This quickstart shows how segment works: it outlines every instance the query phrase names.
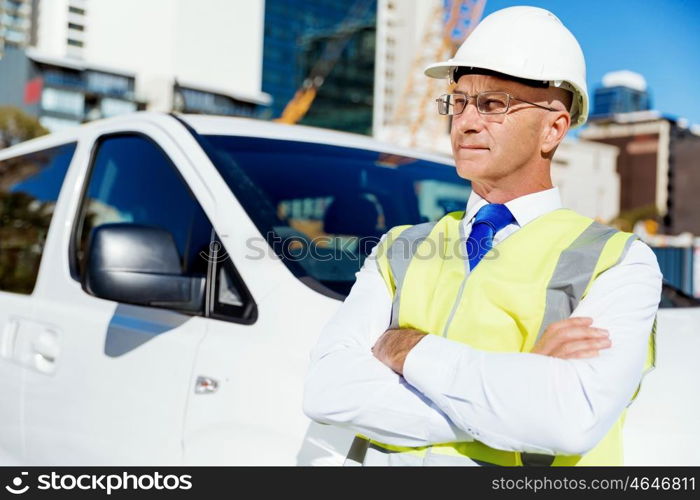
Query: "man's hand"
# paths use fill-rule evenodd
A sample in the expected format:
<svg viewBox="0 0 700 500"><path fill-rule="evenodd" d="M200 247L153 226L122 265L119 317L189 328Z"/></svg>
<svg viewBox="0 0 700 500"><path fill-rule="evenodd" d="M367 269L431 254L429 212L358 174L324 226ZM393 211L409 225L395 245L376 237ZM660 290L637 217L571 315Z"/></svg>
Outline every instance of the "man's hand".
<svg viewBox="0 0 700 500"><path fill-rule="evenodd" d="M601 349L609 348L611 344L607 330L591 327L593 319L589 317L574 317L550 324L534 347L530 352L565 359L590 358L598 355ZM374 356L397 373L403 374L403 368L406 357L410 351L426 334L418 330L410 329L390 329L383 333L372 348Z"/></svg>
<svg viewBox="0 0 700 500"><path fill-rule="evenodd" d="M426 334L417 330L409 329L390 329L383 333L372 348L374 356L397 373L403 375L403 370L404 362L408 353L418 342L424 338Z"/></svg>
<svg viewBox="0 0 700 500"><path fill-rule="evenodd" d="M589 317L575 317L551 323L530 352L565 359L589 358L597 356L601 349L609 348L611 344L607 330L591 327L593 319Z"/></svg>

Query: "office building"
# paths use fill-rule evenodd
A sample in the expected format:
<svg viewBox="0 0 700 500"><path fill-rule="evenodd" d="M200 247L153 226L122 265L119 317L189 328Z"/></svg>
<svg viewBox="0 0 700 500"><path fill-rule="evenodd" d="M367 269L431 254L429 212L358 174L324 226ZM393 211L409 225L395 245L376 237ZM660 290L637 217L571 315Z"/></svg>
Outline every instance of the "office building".
<svg viewBox="0 0 700 500"><path fill-rule="evenodd" d="M30 47L21 54L14 54L9 63L0 61L0 95L4 104L19 106L38 117L52 130L90 120L139 109L247 116L257 116L271 103L271 96L261 91L264 1L231 2L222 0L130 0L108 1L82 0L31 0Z"/></svg>
<svg viewBox="0 0 700 500"><path fill-rule="evenodd" d="M308 111L298 123L371 135L374 91L374 72L377 0L357 0L353 2L339 2L332 0L266 0L263 60L263 91L272 96L272 103L266 117L271 118L279 117L312 72L320 60L327 68L328 72Z"/></svg>
<svg viewBox="0 0 700 500"><path fill-rule="evenodd" d="M654 209L660 224L660 232L671 234L686 232L700 235L700 219L696 216L700 211L700 170L697 165L700 154L700 128L696 125L690 126L684 119L651 110L638 112L616 114L610 117L592 121L590 126L581 132L580 137L588 140L616 146L619 150L617 169L620 176L620 212L627 212L646 208Z"/></svg>
<svg viewBox="0 0 700 500"><path fill-rule="evenodd" d="M603 85L594 91L593 104L590 115L593 120L615 114L651 110L651 97L645 80L642 75L629 71L617 71L606 74L602 81Z"/></svg>
<svg viewBox="0 0 700 500"><path fill-rule="evenodd" d="M29 44L31 39L32 19L32 0L0 0L0 58L2 57L7 47L25 47Z"/></svg>

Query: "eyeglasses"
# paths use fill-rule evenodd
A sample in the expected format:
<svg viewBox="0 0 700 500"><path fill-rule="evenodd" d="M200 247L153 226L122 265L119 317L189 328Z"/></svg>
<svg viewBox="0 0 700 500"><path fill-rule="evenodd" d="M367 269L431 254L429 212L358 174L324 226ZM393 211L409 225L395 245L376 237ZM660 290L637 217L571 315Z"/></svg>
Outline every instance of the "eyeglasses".
<svg viewBox="0 0 700 500"><path fill-rule="evenodd" d="M523 102L550 111L556 111L556 109L544 106L515 97L508 93L499 91L484 91L472 96L461 93L444 94L436 99L439 114L444 115L457 115L462 113L466 107L470 99L476 98L476 106L479 113L488 115L503 114L509 110L511 100Z"/></svg>

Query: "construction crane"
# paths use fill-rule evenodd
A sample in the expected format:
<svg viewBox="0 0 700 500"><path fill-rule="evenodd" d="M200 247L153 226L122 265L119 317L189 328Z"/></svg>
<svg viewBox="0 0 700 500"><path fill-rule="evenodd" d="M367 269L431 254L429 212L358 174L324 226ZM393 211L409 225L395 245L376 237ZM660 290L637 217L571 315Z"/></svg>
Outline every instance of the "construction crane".
<svg viewBox="0 0 700 500"><path fill-rule="evenodd" d="M414 147L418 146L433 147L438 134L443 133L447 127L447 118L437 116L434 107L434 99L440 91L439 87L445 84L440 81L426 77L423 73L424 68L432 63L449 59L478 23L482 16L486 0L438 0L427 22L420 45L421 49L413 59L406 84L398 100L397 105L388 126L392 130L388 139L392 142L400 143ZM421 131L428 136L419 145L419 135Z"/></svg>
<svg viewBox="0 0 700 500"><path fill-rule="evenodd" d="M375 0L358 0L353 6L333 37L328 42L320 58L314 65L301 87L296 92L292 100L287 103L280 117L275 120L282 123L293 124L298 122L305 116L312 104L319 89L339 59L357 29L364 25L360 21L365 17L368 10Z"/></svg>

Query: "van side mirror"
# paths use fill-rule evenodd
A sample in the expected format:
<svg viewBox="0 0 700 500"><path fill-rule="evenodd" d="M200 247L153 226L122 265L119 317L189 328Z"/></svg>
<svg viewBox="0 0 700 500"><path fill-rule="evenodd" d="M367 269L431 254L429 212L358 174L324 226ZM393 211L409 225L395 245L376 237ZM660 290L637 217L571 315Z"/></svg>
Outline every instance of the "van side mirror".
<svg viewBox="0 0 700 500"><path fill-rule="evenodd" d="M127 303L150 306L158 306L191 312L198 312L203 310L205 290L205 277L182 276L180 258L173 237L169 232L160 228L128 223L111 223L96 227L93 231L88 244L87 253L87 261L82 279L82 286L85 291L100 298Z"/></svg>

